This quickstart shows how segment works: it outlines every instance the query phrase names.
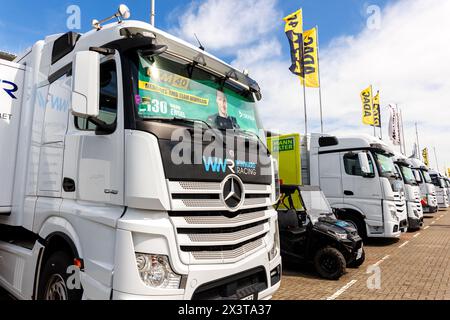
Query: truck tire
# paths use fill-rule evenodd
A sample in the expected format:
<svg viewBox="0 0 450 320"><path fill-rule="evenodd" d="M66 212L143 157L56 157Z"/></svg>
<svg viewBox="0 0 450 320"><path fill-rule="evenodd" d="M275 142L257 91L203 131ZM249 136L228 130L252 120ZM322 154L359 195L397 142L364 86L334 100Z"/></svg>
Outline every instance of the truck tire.
<svg viewBox="0 0 450 320"><path fill-rule="evenodd" d="M67 285L70 274L67 273L67 268L73 264L73 259L66 253L62 251L57 251L50 256L43 267L39 283L38 292L38 300L81 300L82 296L82 289L69 289Z"/></svg>
<svg viewBox="0 0 450 320"><path fill-rule="evenodd" d="M363 248L363 252L362 255L360 259L354 261L347 266L350 268L359 268L365 261L365 251Z"/></svg>
<svg viewBox="0 0 450 320"><path fill-rule="evenodd" d="M345 273L346 269L346 261L344 257L340 251L334 248L326 247L319 250L316 254L314 258L314 265L316 269L320 276L326 279L333 280L337 280Z"/></svg>
<svg viewBox="0 0 450 320"><path fill-rule="evenodd" d="M343 220L353 226L357 231L359 235L363 240L367 240L367 232L364 220L361 218L355 215L350 214L348 215L344 215L341 220Z"/></svg>

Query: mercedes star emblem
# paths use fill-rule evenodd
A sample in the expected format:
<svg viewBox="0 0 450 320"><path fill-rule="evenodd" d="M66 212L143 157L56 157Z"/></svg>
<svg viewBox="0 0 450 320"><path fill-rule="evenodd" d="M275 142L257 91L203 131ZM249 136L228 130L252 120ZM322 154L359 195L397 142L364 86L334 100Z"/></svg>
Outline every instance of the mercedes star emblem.
<svg viewBox="0 0 450 320"><path fill-rule="evenodd" d="M222 194L222 199L224 203L229 209L230 211L237 210L242 204L244 200L244 191L243 184L240 178L234 175L230 175L225 179L223 183Z"/></svg>

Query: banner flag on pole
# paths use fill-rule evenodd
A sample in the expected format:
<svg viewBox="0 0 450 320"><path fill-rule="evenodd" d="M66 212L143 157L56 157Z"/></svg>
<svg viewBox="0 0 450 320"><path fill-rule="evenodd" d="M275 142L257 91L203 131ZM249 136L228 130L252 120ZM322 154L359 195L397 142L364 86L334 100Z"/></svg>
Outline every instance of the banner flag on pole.
<svg viewBox="0 0 450 320"><path fill-rule="evenodd" d="M303 77L304 73L302 66L303 38L303 18L302 9L301 9L289 15L283 19L286 23L285 28L285 32L290 44L291 56L292 64L290 68L289 68L292 73L298 76Z"/></svg>
<svg viewBox="0 0 450 320"><path fill-rule="evenodd" d="M381 119L380 100L380 95L379 91L378 91L376 96L373 99L373 125L376 127L381 128Z"/></svg>
<svg viewBox="0 0 450 320"><path fill-rule="evenodd" d="M423 161L426 166L429 167L429 157L428 148L426 148L422 150Z"/></svg>
<svg viewBox="0 0 450 320"><path fill-rule="evenodd" d="M303 36L304 51L303 60L303 65L306 82L306 87L315 88L319 88L320 84L319 77L318 52L318 40L317 27L310 30L304 31ZM301 77L302 85L305 80Z"/></svg>
<svg viewBox="0 0 450 320"><path fill-rule="evenodd" d="M373 109L373 101L372 86L369 86L369 87L361 92L361 97L363 108L363 124L373 126L374 124Z"/></svg>
<svg viewBox="0 0 450 320"><path fill-rule="evenodd" d="M398 111L398 108L394 105L389 105L390 111L389 132L389 136L392 141L394 145L401 145L401 136L400 123L400 119Z"/></svg>

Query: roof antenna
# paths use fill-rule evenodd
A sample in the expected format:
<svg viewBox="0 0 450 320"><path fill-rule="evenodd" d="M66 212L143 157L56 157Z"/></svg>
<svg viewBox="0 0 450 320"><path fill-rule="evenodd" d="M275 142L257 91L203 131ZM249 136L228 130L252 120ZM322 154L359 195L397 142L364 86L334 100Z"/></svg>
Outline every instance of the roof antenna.
<svg viewBox="0 0 450 320"><path fill-rule="evenodd" d="M205 51L205 49L202 45L196 34L194 32L194 35L199 45L199 49L203 51Z"/></svg>

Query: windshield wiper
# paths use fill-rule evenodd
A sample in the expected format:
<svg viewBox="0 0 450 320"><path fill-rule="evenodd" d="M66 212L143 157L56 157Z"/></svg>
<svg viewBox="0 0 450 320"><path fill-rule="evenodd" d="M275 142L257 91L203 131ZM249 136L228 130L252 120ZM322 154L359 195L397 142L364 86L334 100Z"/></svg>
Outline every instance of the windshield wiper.
<svg viewBox="0 0 450 320"><path fill-rule="evenodd" d="M246 131L241 129L235 128L233 129L235 133L238 132L240 134L246 135L248 137L256 137L258 141L262 144L267 151L268 151L268 147L267 149L266 145L258 135L250 131Z"/></svg>

